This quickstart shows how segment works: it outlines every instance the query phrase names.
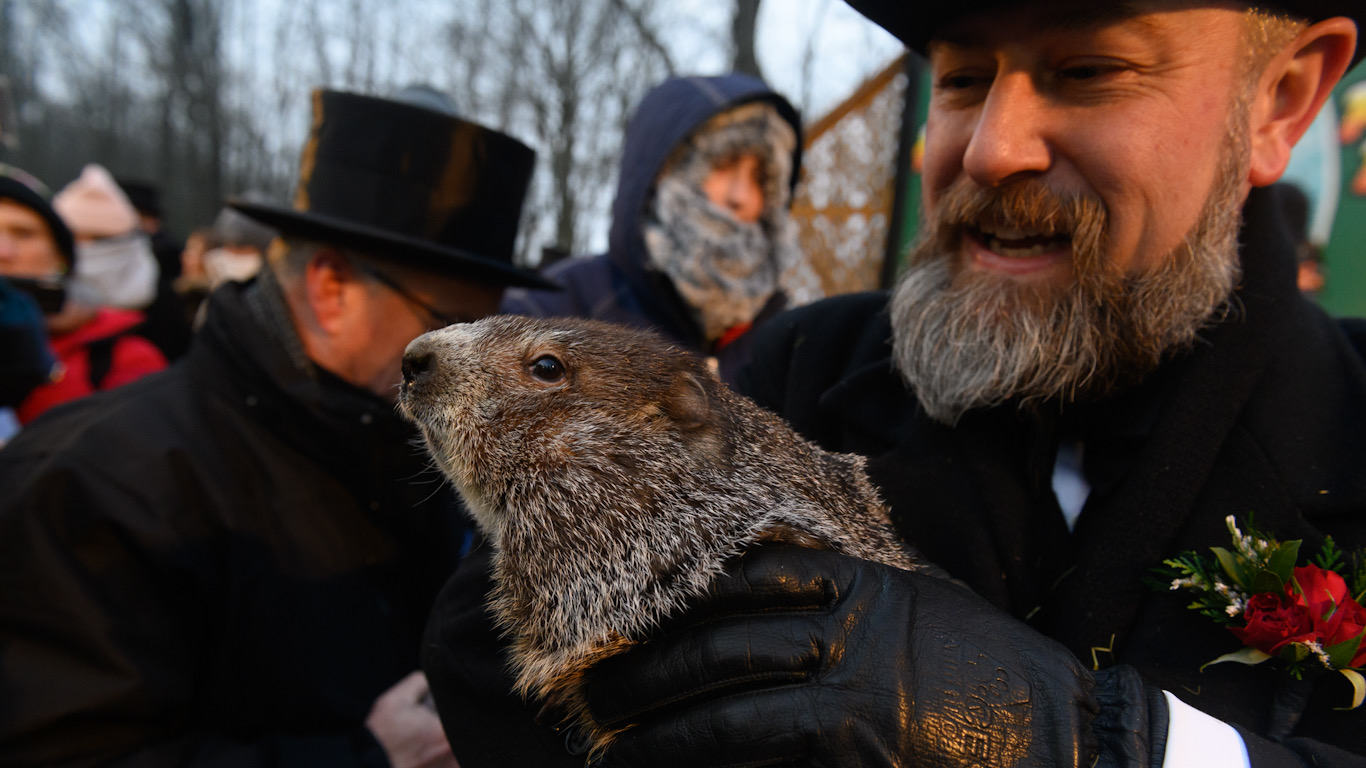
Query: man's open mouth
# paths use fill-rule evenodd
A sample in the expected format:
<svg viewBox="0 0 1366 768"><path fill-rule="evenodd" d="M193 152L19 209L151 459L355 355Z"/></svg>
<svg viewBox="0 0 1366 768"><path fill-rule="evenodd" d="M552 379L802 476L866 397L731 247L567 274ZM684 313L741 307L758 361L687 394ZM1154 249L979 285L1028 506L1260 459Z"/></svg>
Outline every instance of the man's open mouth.
<svg viewBox="0 0 1366 768"><path fill-rule="evenodd" d="M966 232L980 244L994 253L1007 258L1026 258L1038 256L1048 252L1067 248L1071 241L1070 234L1066 233L1021 230L989 224L967 225Z"/></svg>

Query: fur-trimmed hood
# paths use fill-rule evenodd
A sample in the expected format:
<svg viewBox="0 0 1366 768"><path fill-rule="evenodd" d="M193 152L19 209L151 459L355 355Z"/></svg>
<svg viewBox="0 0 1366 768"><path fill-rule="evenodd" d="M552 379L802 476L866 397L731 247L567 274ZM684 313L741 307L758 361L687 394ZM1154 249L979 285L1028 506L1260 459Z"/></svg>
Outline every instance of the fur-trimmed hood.
<svg viewBox="0 0 1366 768"><path fill-rule="evenodd" d="M711 77L689 76L668 79L648 92L640 102L625 132L616 197L612 209L612 224L609 235L609 256L641 296L660 293L651 282L663 279L658 273L646 271L648 261L642 230L642 219L654 183L666 161L681 142L715 115L749 102L768 101L790 123L797 137L792 159L792 173L788 184L794 188L799 177L801 157L801 122L796 110L786 99L757 78L742 73Z"/></svg>

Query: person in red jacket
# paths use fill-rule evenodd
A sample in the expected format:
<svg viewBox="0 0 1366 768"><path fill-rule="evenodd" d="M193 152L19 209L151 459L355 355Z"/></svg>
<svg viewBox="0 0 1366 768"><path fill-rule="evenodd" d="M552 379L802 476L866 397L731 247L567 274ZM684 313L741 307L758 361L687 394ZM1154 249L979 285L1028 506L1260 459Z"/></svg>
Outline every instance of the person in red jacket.
<svg viewBox="0 0 1366 768"><path fill-rule="evenodd" d="M100 306L64 289L64 277L72 272L75 262L74 239L69 229L47 201L44 187L33 177L15 168L0 168L0 273L19 287L29 289L42 299L52 349L59 361L48 382L32 390L16 409L19 422L25 425L53 406L105 389L116 387L167 367L167 359L149 340L129 332L143 320L141 312Z"/></svg>

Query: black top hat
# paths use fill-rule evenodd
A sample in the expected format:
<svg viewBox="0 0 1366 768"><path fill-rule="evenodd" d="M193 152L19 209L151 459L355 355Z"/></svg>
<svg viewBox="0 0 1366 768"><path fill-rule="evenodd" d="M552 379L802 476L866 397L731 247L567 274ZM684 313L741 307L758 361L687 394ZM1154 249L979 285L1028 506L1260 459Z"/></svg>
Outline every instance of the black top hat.
<svg viewBox="0 0 1366 768"><path fill-rule="evenodd" d="M302 154L300 176L292 208L281 208L235 198L227 204L287 235L339 243L383 259L398 261L423 269L499 285L559 288L553 281L512 265L512 251L535 158L534 151L507 135L445 113L402 102L328 90L313 93L313 124Z"/></svg>
<svg viewBox="0 0 1366 768"><path fill-rule="evenodd" d="M980 10L1017 5L1031 0L955 0L949 3L942 0L846 0L850 6L900 39L912 49L922 54L927 52L928 43L941 28L950 21ZM1261 6L1278 9L1316 21L1336 16L1346 16L1361 25L1366 16L1366 0L1277 0ZM1354 65L1366 54L1366 41L1359 41L1353 60Z"/></svg>

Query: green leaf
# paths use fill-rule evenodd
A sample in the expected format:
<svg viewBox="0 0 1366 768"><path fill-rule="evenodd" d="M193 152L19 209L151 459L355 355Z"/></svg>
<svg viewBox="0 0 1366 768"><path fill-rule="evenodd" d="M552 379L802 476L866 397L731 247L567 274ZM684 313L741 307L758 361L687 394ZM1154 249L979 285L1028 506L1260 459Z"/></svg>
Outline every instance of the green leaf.
<svg viewBox="0 0 1366 768"><path fill-rule="evenodd" d="M1366 635L1366 630L1355 637L1324 649L1334 668L1344 669L1349 667L1363 640Z"/></svg>
<svg viewBox="0 0 1366 768"><path fill-rule="evenodd" d="M1253 594L1264 593L1283 594L1285 581L1290 577L1283 578L1269 570L1259 570L1252 579L1250 591Z"/></svg>
<svg viewBox="0 0 1366 768"><path fill-rule="evenodd" d="M1313 655L1311 650L1304 643L1294 642L1282 646L1278 654L1279 658L1288 663L1298 663Z"/></svg>
<svg viewBox="0 0 1366 768"><path fill-rule="evenodd" d="M1234 582L1245 590L1249 589L1248 578L1235 555L1227 550L1219 547L1211 548L1223 569Z"/></svg>
<svg viewBox="0 0 1366 768"><path fill-rule="evenodd" d="M1325 537L1325 541L1317 557L1313 560L1313 564L1315 564L1326 570L1337 571L1342 564L1342 555L1331 535Z"/></svg>
<svg viewBox="0 0 1366 768"><path fill-rule="evenodd" d="M1301 544L1301 540L1293 540L1280 544L1277 549L1267 558L1266 568L1273 573L1282 585L1291 579Z"/></svg>
<svg viewBox="0 0 1366 768"><path fill-rule="evenodd" d="M1226 662L1234 662L1249 665L1256 665L1273 658L1262 651L1250 647L1246 647L1241 650L1223 655L1201 666L1201 672L1207 667L1216 664Z"/></svg>
<svg viewBox="0 0 1366 768"><path fill-rule="evenodd" d="M1366 701L1366 678L1360 673L1352 669L1341 669L1339 670L1348 680L1354 689L1354 693L1351 706L1343 708L1336 708L1348 710L1357 708L1362 705L1363 701Z"/></svg>

